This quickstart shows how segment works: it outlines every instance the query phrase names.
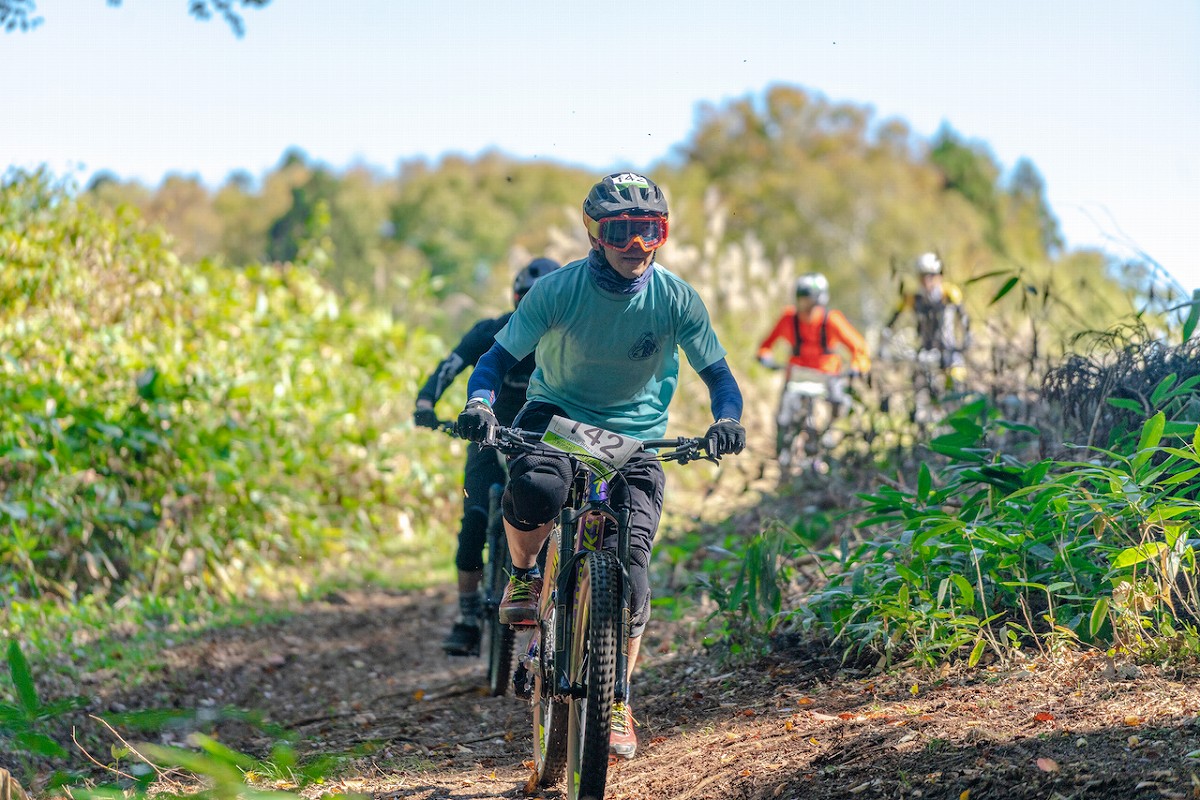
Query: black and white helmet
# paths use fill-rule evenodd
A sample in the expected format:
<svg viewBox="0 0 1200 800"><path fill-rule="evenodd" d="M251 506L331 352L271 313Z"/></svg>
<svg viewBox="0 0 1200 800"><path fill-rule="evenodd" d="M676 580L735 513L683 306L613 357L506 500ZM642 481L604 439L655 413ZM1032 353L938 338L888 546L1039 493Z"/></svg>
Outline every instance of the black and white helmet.
<svg viewBox="0 0 1200 800"><path fill-rule="evenodd" d="M559 269L560 265L552 259L541 257L533 260L518 272L514 279L513 286L514 303L518 302L532 287L538 280L553 271Z"/></svg>
<svg viewBox="0 0 1200 800"><path fill-rule="evenodd" d="M814 298L817 304L823 306L829 305L829 284L827 279L822 273L809 273L800 276L796 281L795 292L797 298L804 297Z"/></svg>
<svg viewBox="0 0 1200 800"><path fill-rule="evenodd" d="M942 274L943 268L942 262L939 256L933 252L927 252L920 255L916 260L914 264L915 270L919 275L938 275Z"/></svg>
<svg viewBox="0 0 1200 800"><path fill-rule="evenodd" d="M636 173L625 172L611 174L603 178L592 187L583 203L583 212L588 229L592 232L593 225L600 220L625 214L647 214L668 217L668 209L666 199L660 187L647 177Z"/></svg>

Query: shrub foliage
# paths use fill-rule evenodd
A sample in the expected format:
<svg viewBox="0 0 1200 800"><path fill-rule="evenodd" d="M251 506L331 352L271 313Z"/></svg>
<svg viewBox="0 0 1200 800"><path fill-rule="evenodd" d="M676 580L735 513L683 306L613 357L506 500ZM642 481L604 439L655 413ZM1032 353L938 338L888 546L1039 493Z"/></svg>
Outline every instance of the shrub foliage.
<svg viewBox="0 0 1200 800"><path fill-rule="evenodd" d="M453 447L425 448L419 463L413 460L407 416L419 374L409 357L433 362L442 343L332 293L305 264L253 265L237 271L208 262L184 263L128 208L108 213L76 200L44 173L14 174L0 183L0 480L0 592L9 596L51 593L71 598L93 591L157 590L169 585L229 594L271 589L271 563L347 564L360 557L425 549L431 520L444 525L452 511L447 484L456 477Z"/></svg>

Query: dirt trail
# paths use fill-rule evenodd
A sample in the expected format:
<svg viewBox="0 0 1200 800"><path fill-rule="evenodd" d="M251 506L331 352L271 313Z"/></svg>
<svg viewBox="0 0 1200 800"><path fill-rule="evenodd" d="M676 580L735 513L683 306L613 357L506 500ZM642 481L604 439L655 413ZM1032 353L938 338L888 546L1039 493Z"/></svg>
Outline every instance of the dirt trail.
<svg viewBox="0 0 1200 800"><path fill-rule="evenodd" d="M1075 655L1004 671L918 672L872 677L843 670L827 654L784 640L770 656L731 667L704 653L671 644L688 640L683 627L655 620L649 629L634 702L641 744L637 759L613 764L610 773L610 800L733 798L1200 798L1200 690L1194 680L1110 663L1102 656ZM94 687L105 709L230 707L261 711L271 721L300 733L304 753L358 754L344 761L334 777L312 792L362 792L378 798L453 799L523 797L530 737L528 707L512 697L492 698L482 693L483 661L445 658L438 647L454 605L448 590L405 593L347 593L308 605L286 622L221 631L165 651L166 677L131 694L108 694L102 685ZM215 730L224 744L260 755L270 742L257 727L222 719ZM161 740L181 744L185 730L167 730Z"/></svg>

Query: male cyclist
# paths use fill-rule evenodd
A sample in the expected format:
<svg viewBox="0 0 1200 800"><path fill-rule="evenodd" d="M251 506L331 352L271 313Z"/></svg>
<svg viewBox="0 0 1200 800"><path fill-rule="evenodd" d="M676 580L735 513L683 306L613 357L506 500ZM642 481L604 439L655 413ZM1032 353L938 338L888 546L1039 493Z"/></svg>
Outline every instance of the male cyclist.
<svg viewBox="0 0 1200 800"><path fill-rule="evenodd" d="M885 324L883 332L886 340L897 320L906 311L913 311L920 351L935 360L946 376L946 388L955 391L960 388L966 376L964 354L970 345L969 317L965 308L961 289L952 283L943 281L943 262L935 252L925 252L914 261L914 268L920 282L919 291L903 294L891 317Z"/></svg>
<svg viewBox="0 0 1200 800"><path fill-rule="evenodd" d="M708 452L717 455L741 452L746 442L741 422L742 397L698 293L654 259L668 235L668 207L661 189L645 176L626 172L606 176L592 187L583 204L583 219L592 247L587 257L569 264L537 284L497 336L495 345L479 360L468 384L469 399L458 421L461 434L480 441L498 421L492 405L502 378L518 360L537 350L537 365L529 384L528 400L513 425L527 431L543 432L554 414L642 440L663 437L667 426L668 407L677 386L680 348L707 385L714 422L706 433ZM510 624L534 624L541 586L536 557L565 501L572 476L565 459L534 454L511 459L509 482L504 495L504 521L514 569L499 610L501 621ZM627 499L632 509L629 676L633 670L650 610L648 564L663 505L664 473L650 454L639 454L621 469L624 480L613 481L614 500ZM611 712L610 750L617 755L632 759L637 743L627 697L619 697Z"/></svg>
<svg viewBox="0 0 1200 800"><path fill-rule="evenodd" d="M505 472L495 453L482 451L476 443L468 444L464 476L464 501L456 558L459 598L459 616L441 646L448 655L474 655L479 652L482 603L479 591L483 567L483 552L486 540L490 486L505 483ZM499 316L478 321L439 365L418 393L413 421L418 426L436 428L439 422L433 406L466 366L472 366L495 342L495 334L506 325L513 312ZM527 384L534 367L534 358L530 354L509 370L497 392L495 413L506 425L511 423L525 401ZM518 272L513 283L514 309L538 280L560 267L554 260L538 257Z"/></svg>
<svg viewBox="0 0 1200 800"><path fill-rule="evenodd" d="M849 399L846 393L846 378L842 374L843 361L835 349L840 346L849 352L852 372L864 375L869 372L871 364L865 340L840 311L829 308L829 282L822 273L810 273L798 277L795 286L795 307L786 307L772 329L759 345L758 360L767 367L776 368L771 348L779 341L787 342L790 347L789 365L818 371L827 374L827 398L835 418L844 411ZM788 442L783 441L784 430L793 422L786 416L792 412L781 401L777 433L777 447L782 461L787 455ZM808 444L815 449L816 441Z"/></svg>

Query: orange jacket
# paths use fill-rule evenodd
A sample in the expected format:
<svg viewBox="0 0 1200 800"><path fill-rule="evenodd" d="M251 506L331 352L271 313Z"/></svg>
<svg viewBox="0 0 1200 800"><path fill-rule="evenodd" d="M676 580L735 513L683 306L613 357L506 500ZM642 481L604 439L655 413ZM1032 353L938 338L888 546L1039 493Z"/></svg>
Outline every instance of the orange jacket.
<svg viewBox="0 0 1200 800"><path fill-rule="evenodd" d="M811 320L798 320L795 307L787 307L771 331L758 347L759 359L770 355L772 346L781 339L791 344L791 364L818 370L831 374L839 373L842 368L842 359L833 349L840 344L851 353L851 368L866 374L870 369L870 360L865 340L841 312L817 306L814 310ZM799 345L797 348L797 332L799 336Z"/></svg>

